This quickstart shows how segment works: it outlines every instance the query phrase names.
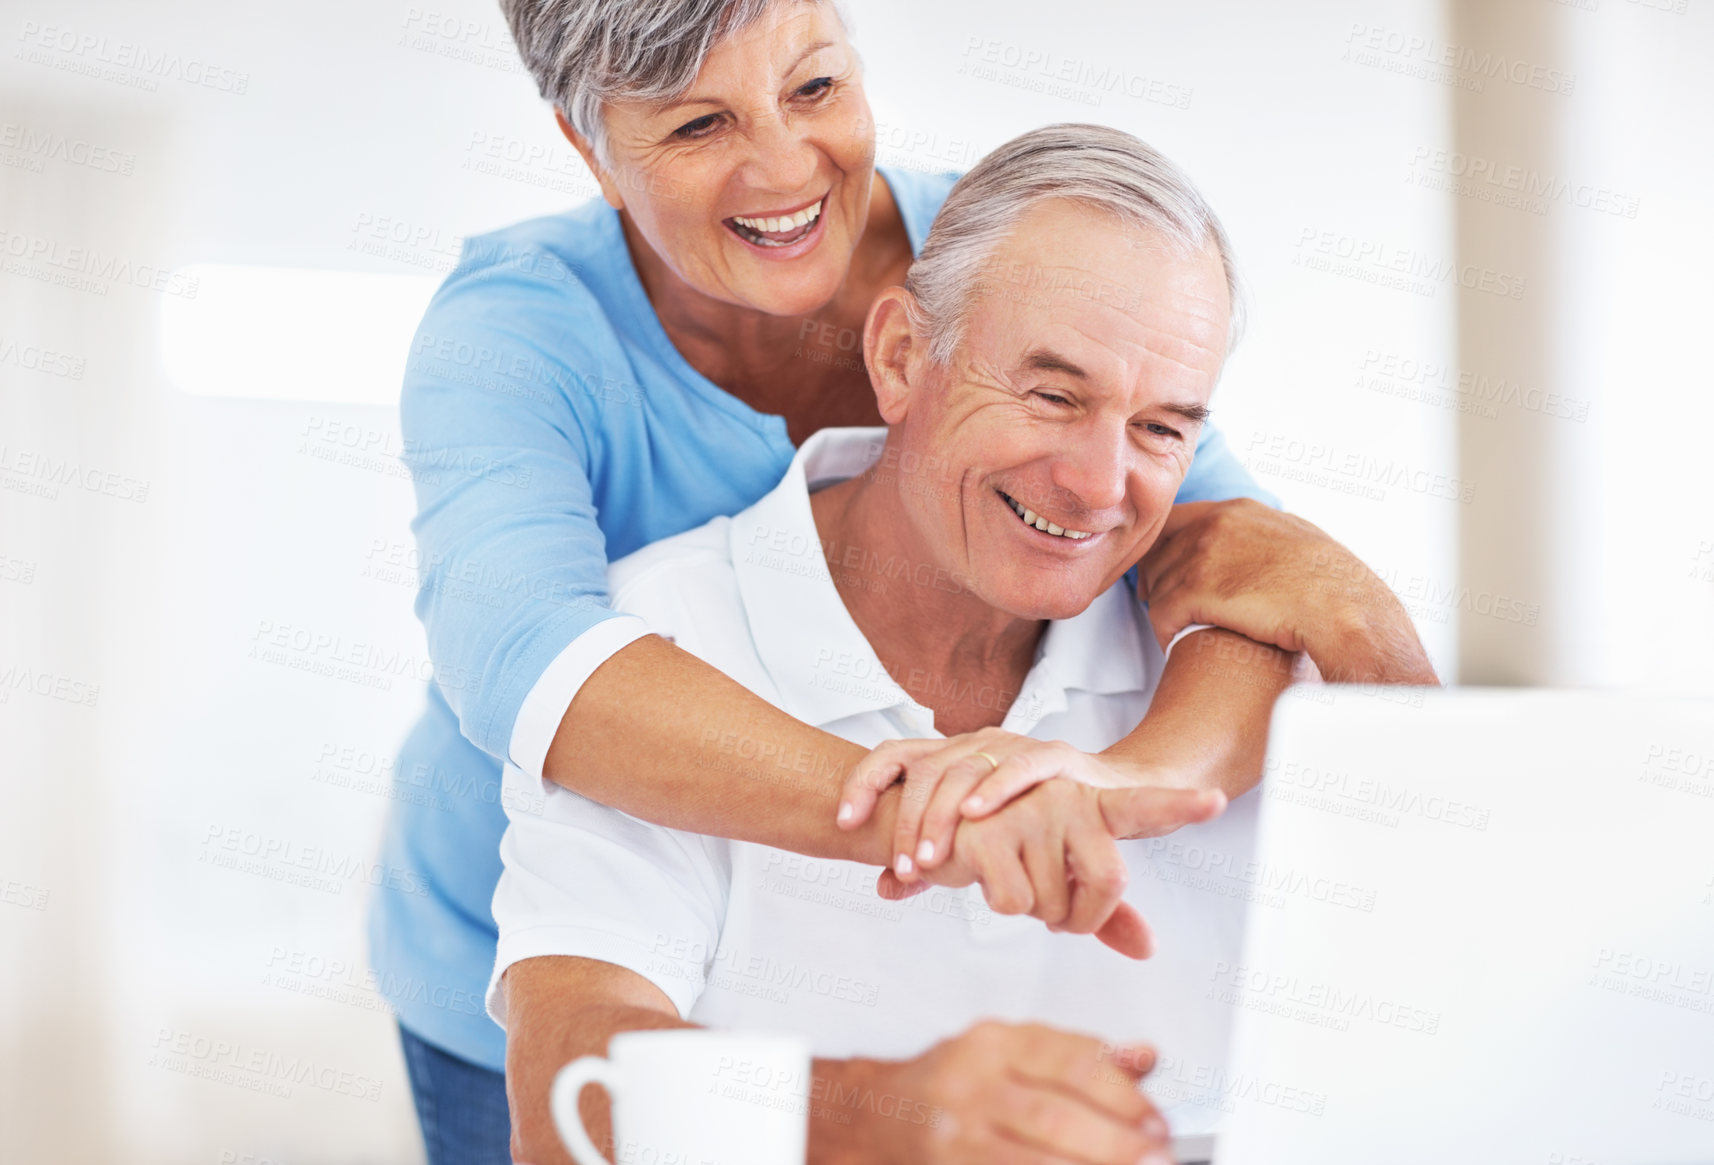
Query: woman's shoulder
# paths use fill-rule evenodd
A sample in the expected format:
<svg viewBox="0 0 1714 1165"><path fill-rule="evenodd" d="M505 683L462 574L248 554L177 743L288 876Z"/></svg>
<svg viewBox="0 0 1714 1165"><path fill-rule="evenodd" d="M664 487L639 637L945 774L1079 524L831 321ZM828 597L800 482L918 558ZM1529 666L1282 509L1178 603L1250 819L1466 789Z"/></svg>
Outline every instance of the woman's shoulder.
<svg viewBox="0 0 1714 1165"><path fill-rule="evenodd" d="M961 175L957 171L933 172L883 165L876 167L885 180L904 220L914 251L919 251L931 225L952 187Z"/></svg>
<svg viewBox="0 0 1714 1165"><path fill-rule="evenodd" d="M564 334L570 322L586 337L591 327L598 333L612 312L612 296L605 293L614 280L614 263L627 259L616 216L600 198L562 212L539 217L464 238L457 263L431 301L429 315L474 312L483 317L526 330L535 322Z"/></svg>

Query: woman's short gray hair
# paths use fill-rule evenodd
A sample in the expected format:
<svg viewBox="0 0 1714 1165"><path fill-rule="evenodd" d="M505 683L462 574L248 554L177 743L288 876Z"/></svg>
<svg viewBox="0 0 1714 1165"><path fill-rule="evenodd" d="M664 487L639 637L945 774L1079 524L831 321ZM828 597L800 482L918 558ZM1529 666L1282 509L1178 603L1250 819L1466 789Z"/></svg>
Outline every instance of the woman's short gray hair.
<svg viewBox="0 0 1714 1165"><path fill-rule="evenodd" d="M601 107L610 100L670 101L689 90L714 44L754 23L780 0L499 0L521 57L541 92L591 144L604 164L609 160ZM817 0L783 0L801 3Z"/></svg>
<svg viewBox="0 0 1714 1165"><path fill-rule="evenodd" d="M946 365L957 350L972 298L999 291L998 282L1039 279L1053 287L1049 273L1001 273L988 270L990 258L1027 211L1036 204L1053 199L1071 199L1108 212L1129 223L1163 234L1195 253L1212 239L1222 260L1231 300L1228 351L1241 335L1244 319L1243 293L1228 237L1214 212L1185 175L1163 155L1129 133L1100 125L1065 123L1030 131L997 147L957 181L940 210L919 256L910 269L905 286L913 294L912 318L929 339L929 357L935 364ZM1110 299L1126 289L1078 289Z"/></svg>

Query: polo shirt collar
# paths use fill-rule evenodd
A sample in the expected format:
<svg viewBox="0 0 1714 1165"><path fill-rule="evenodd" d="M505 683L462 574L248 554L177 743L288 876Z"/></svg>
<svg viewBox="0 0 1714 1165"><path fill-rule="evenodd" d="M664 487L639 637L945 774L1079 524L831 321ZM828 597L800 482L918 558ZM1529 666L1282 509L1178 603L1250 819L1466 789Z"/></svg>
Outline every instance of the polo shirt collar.
<svg viewBox="0 0 1714 1165"><path fill-rule="evenodd" d="M847 610L831 578L810 505L811 491L858 475L879 460L887 437L885 428L822 429L802 444L781 482L761 500L731 519L730 548L739 592L757 655L773 680L785 710L806 723L820 726L863 713L902 709L926 731L932 731L932 716L889 675ZM1149 690L1159 672L1159 652L1151 637L1143 634L1133 598L1122 582L1101 595L1079 616L1051 622L1042 638L1035 663L1005 720L1006 730L1026 734L1043 717L1066 708L1068 691L1114 694Z"/></svg>

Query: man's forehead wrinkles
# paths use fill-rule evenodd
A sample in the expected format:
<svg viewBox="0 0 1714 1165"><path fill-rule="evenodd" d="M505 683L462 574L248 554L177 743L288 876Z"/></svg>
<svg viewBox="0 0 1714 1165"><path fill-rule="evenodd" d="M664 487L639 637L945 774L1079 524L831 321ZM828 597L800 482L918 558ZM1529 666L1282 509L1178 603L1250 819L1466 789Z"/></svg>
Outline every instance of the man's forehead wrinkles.
<svg viewBox="0 0 1714 1165"><path fill-rule="evenodd" d="M1217 350L1172 332L1153 328L1137 323L1137 329L1144 335L1122 339L1075 324L1071 327L1091 345L1105 352L1125 366L1165 361L1191 374L1208 375L1207 361L1218 362L1219 354Z"/></svg>

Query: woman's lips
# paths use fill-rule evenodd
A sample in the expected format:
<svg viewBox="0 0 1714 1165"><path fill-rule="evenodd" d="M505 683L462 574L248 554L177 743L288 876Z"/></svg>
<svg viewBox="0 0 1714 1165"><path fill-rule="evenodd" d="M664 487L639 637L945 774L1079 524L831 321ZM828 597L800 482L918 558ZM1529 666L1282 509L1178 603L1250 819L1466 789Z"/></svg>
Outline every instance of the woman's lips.
<svg viewBox="0 0 1714 1165"><path fill-rule="evenodd" d="M764 216L731 216L722 223L742 241L752 248L765 253L786 251L819 234L827 198L825 194L820 199L794 212Z"/></svg>

